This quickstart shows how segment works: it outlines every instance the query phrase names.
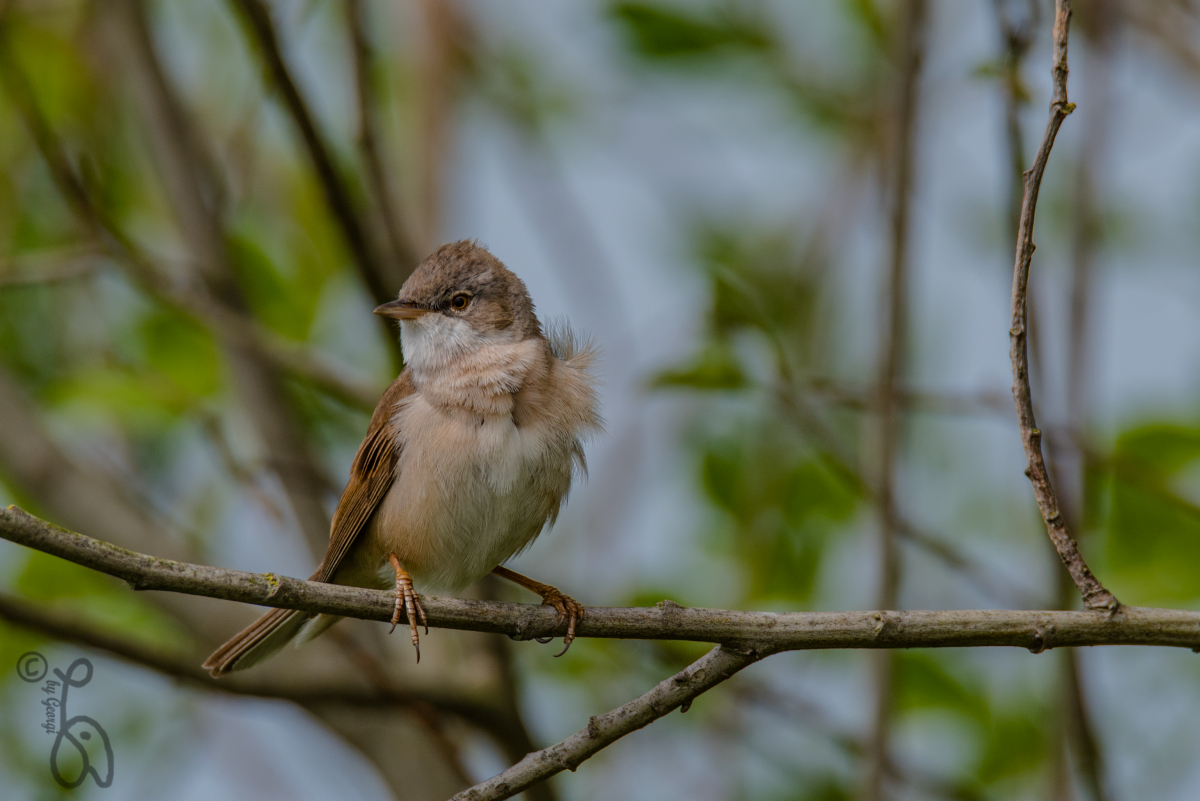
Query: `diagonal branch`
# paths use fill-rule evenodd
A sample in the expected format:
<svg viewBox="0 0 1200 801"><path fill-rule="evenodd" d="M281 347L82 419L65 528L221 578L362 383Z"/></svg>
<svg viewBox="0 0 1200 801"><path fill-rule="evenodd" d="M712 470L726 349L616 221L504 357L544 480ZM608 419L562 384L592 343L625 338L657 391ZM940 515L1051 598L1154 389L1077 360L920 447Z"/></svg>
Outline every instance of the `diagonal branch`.
<svg viewBox="0 0 1200 801"><path fill-rule="evenodd" d="M364 283L377 303L383 303L394 299L404 278L416 264L411 262L388 270L377 256L360 219L350 189L339 172L327 142L318 130L314 117L302 95L284 59L269 9L259 0L230 0L244 21L266 70L299 134L315 173L326 203L339 227ZM410 259L413 253L407 252L400 257ZM389 327L389 341L394 339Z"/></svg>
<svg viewBox="0 0 1200 801"><path fill-rule="evenodd" d="M564 770L575 771L579 765L607 746L679 708L685 713L696 697L730 678L745 667L769 655L769 651L747 650L718 646L696 662L632 701L608 713L590 718L587 727L558 744L530 754L504 772L454 796L450 801L495 801L509 798Z"/></svg>
<svg viewBox="0 0 1200 801"><path fill-rule="evenodd" d="M1027 470L1048 535L1081 594L1087 608L1116 611L1120 605L1116 598L1101 584L1088 567L1062 515L1058 497L1052 486L1042 451L1041 434L1035 420L1030 388L1027 334L1027 305L1030 268L1034 249L1033 228L1039 191L1046 165L1062 120L1075 109L1067 97L1067 50L1069 21L1071 12L1069 0L1056 0L1054 27L1053 93L1048 123L1031 169L1024 173L1024 186L1015 258L1011 309L1010 350L1014 380L1013 391L1022 443L1028 462Z"/></svg>
<svg viewBox="0 0 1200 801"><path fill-rule="evenodd" d="M400 202L395 196L387 174L378 136L379 123L376 97L378 93L375 58L369 40L369 24L365 17L363 0L344 0L352 50L358 110L358 127L357 138L366 180L377 204L379 221L391 250L391 256L398 266L400 275L407 276L420 259L416 246L402 222Z"/></svg>

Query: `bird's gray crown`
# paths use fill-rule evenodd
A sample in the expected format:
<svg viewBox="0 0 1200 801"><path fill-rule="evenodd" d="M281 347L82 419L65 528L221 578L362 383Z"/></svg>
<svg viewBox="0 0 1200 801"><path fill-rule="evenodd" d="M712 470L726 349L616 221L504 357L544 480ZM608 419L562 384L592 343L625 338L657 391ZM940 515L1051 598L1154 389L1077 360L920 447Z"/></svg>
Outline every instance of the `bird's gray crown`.
<svg viewBox="0 0 1200 801"><path fill-rule="evenodd" d="M521 339L543 336L526 284L485 248L470 239L441 245L422 262L404 284L398 298L433 312L461 318L477 331L508 331ZM455 298L464 294L468 299L466 309L455 309Z"/></svg>

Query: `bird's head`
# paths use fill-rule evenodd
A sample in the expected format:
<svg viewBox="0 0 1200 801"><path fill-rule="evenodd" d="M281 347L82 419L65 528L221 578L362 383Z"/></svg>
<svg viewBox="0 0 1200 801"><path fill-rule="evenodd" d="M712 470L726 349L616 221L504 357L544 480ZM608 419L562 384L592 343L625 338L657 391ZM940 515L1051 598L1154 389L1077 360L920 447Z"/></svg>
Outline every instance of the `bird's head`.
<svg viewBox="0 0 1200 801"><path fill-rule="evenodd" d="M422 262L401 288L398 299L378 306L374 313L400 320L402 346L407 363L419 370L437 368L464 354L489 344L514 343L543 335L527 290L523 282L486 249L471 241L463 240L441 246Z"/></svg>

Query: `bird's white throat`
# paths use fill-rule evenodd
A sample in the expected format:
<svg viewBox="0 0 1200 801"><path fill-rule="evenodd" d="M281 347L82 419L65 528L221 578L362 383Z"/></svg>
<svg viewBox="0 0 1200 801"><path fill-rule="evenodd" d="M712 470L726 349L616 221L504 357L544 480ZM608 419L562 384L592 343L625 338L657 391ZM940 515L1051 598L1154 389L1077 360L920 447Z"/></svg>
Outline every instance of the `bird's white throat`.
<svg viewBox="0 0 1200 801"><path fill-rule="evenodd" d="M406 364L419 373L428 373L436 371L495 340L476 331L464 320L434 312L412 320L401 320L401 344Z"/></svg>

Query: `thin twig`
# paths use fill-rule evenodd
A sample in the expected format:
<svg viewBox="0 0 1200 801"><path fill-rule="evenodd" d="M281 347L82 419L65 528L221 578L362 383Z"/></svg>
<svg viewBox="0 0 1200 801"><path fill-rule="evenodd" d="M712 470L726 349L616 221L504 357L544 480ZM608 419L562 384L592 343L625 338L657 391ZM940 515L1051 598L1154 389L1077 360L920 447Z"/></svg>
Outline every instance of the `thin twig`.
<svg viewBox="0 0 1200 801"><path fill-rule="evenodd" d="M753 646L768 651L834 649L1010 646L1040 652L1051 648L1096 645L1152 645L1200 649L1200 612L1122 606L1114 611L1000 611L996 610L812 612L774 613L690 608L665 600L652 608L591 607L576 631L579 637L675 640ZM390 621L395 597L390 592L301 580L274 574L258 574L155 558L54 526L12 506L0 511L0 537L122 579L138 590L160 590L369 620ZM564 627L552 607L427 596L422 599L431 627L499 633L523 640L564 634Z"/></svg>
<svg viewBox="0 0 1200 801"><path fill-rule="evenodd" d="M504 772L453 797L452 801L495 801L508 798L564 770L576 770L580 764L607 746L679 708L686 712L695 698L767 655L767 651L747 650L718 646L692 665L660 683L647 693L608 713L590 718L587 727L556 745L530 754Z"/></svg>
<svg viewBox="0 0 1200 801"><path fill-rule="evenodd" d="M926 10L924 0L908 0L901 5L897 59L898 98L891 147L890 250L886 286L886 321L882 331L880 370L876 398L879 448L879 473L876 496L880 520L877 608L893 610L899 606L901 567L898 539L902 524L896 498L896 473L900 448L901 410L897 392L903 377L908 339L908 289L911 195L915 169L915 131L917 115L919 78L924 47ZM885 778L891 761L890 744L896 660L891 652L879 652L872 657L873 718L866 756L864 798L868 801L881 801L886 797Z"/></svg>
<svg viewBox="0 0 1200 801"><path fill-rule="evenodd" d="M1088 76L1084 127L1071 208L1071 289L1069 310L1066 385L1066 425L1071 436L1047 438L1048 456L1062 492L1063 511L1068 522L1083 531L1086 524L1084 497L1088 456L1084 434L1089 419L1089 369L1092 363L1090 329L1095 259L1100 233L1096 195L1096 171L1104 164L1111 117L1114 47L1118 11L1111 0L1092 2L1089 25L1083 29L1091 45L1085 53ZM1065 720L1064 731L1084 787L1092 801L1108 801L1103 748L1094 726L1082 670L1082 656L1068 649L1061 654L1060 691L1062 695L1061 714ZM1059 597L1063 608L1071 608L1073 589L1059 570Z"/></svg>
<svg viewBox="0 0 1200 801"><path fill-rule="evenodd" d="M1012 418L1011 392L1007 390L993 391L983 390L975 392L931 391L917 390L898 386L895 391L895 402L908 413L922 413L941 416L982 416ZM849 383L826 378L811 378L803 382L802 388L805 393L829 405L856 411L868 412L873 410L873 399L868 392Z"/></svg>
<svg viewBox="0 0 1200 801"><path fill-rule="evenodd" d="M90 276L106 265L101 252L97 247L84 246L71 248L56 249L51 252L25 255L15 264L11 259L0 263L0 289L48 285Z"/></svg>
<svg viewBox="0 0 1200 801"><path fill-rule="evenodd" d="M1051 540L1082 596L1087 608L1114 611L1119 608L1119 602L1099 581L1090 570L1071 535L1061 512L1057 495L1052 487L1041 448L1041 433L1036 424L1030 390L1027 339L1027 300L1030 269L1034 249L1033 227L1039 190L1051 149L1062 121L1075 108L1067 99L1067 44L1070 10L1069 0L1056 0L1054 35L1053 93L1048 124L1031 169L1024 174L1024 187L1015 259L1011 309L1010 350L1014 380L1013 391L1021 437L1028 463L1027 473L1033 486L1037 503Z"/></svg>
<svg viewBox="0 0 1200 801"><path fill-rule="evenodd" d="M1040 18L1040 0L1029 0L1025 3L1028 8L1028 16L1014 18L1009 9L1010 0L992 0L1004 47L1000 85L1003 92L1005 116L1005 137L1008 148L1009 173L1012 177L1007 205L1008 234L1014 236L1019 228L1022 190L1021 176L1025 168L1025 150L1020 121L1020 108L1028 102L1021 75L1025 56L1029 49Z"/></svg>

